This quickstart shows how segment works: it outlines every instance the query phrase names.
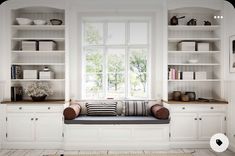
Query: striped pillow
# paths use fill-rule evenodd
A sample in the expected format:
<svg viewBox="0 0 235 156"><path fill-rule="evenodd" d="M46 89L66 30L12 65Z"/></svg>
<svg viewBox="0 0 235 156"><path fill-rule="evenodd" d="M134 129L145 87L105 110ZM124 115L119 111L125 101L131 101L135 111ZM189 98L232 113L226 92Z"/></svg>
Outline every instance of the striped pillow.
<svg viewBox="0 0 235 156"><path fill-rule="evenodd" d="M113 103L86 103L87 111L87 115L92 116L116 116L117 114L117 102Z"/></svg>
<svg viewBox="0 0 235 156"><path fill-rule="evenodd" d="M125 101L125 116L147 116L148 114L147 108L148 104L148 102L146 101Z"/></svg>

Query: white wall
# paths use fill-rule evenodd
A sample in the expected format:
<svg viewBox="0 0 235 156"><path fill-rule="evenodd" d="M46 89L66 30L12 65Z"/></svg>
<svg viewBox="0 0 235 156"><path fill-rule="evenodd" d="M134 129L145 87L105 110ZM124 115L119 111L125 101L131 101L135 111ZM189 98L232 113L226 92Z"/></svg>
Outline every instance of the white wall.
<svg viewBox="0 0 235 156"><path fill-rule="evenodd" d="M224 38L224 70L225 96L228 101L229 101L228 116L228 134L230 141L231 148L235 151L235 73L230 73L229 70L229 37L233 35L235 35L235 10L233 6L230 3L226 2L224 4L224 31L225 29Z"/></svg>

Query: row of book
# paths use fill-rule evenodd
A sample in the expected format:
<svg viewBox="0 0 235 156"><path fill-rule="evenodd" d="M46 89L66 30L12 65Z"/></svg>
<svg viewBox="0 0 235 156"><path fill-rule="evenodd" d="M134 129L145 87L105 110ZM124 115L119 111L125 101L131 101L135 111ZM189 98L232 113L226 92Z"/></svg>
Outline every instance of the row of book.
<svg viewBox="0 0 235 156"><path fill-rule="evenodd" d="M23 71L21 66L17 65L12 65L11 68L11 79L23 79Z"/></svg>
<svg viewBox="0 0 235 156"><path fill-rule="evenodd" d="M23 98L23 88L20 86L12 86L11 89L11 101L21 101Z"/></svg>
<svg viewBox="0 0 235 156"><path fill-rule="evenodd" d="M181 71L174 68L169 68L168 71L168 79L171 80L178 80L182 79L182 72Z"/></svg>

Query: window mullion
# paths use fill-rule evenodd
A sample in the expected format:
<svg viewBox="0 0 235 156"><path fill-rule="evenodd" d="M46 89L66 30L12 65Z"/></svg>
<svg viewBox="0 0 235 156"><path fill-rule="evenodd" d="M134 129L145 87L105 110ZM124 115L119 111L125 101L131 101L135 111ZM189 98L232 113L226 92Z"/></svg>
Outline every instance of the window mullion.
<svg viewBox="0 0 235 156"><path fill-rule="evenodd" d="M107 22L104 22L103 28L104 44L104 49L103 47L104 52L103 69L103 84L104 98L107 98L108 86L108 68L107 70L108 64L108 57L107 52L108 50L106 46L107 44L108 28Z"/></svg>
<svg viewBox="0 0 235 156"><path fill-rule="evenodd" d="M126 67L125 72L125 98L129 98L129 90L130 92L129 85L129 78L130 80L129 75L129 50L128 46L129 42L129 21L127 21L125 25L126 26L125 37L125 69Z"/></svg>

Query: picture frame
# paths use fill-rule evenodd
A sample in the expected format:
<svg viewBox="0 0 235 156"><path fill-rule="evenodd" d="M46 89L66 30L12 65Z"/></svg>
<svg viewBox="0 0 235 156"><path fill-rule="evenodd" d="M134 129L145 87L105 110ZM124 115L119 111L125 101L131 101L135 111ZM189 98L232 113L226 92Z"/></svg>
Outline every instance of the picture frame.
<svg viewBox="0 0 235 156"><path fill-rule="evenodd" d="M230 60L229 59L230 64L229 62L230 66L230 72L235 72L235 35L234 35L230 37L230 52L229 56Z"/></svg>

